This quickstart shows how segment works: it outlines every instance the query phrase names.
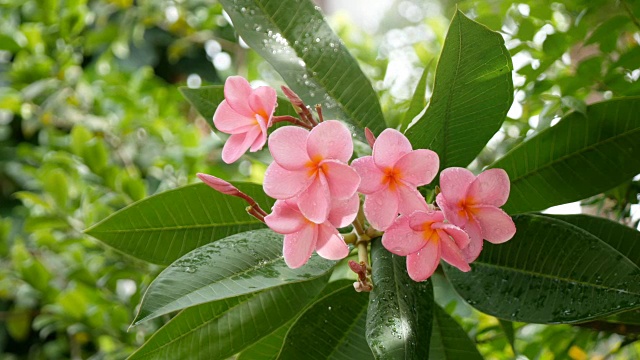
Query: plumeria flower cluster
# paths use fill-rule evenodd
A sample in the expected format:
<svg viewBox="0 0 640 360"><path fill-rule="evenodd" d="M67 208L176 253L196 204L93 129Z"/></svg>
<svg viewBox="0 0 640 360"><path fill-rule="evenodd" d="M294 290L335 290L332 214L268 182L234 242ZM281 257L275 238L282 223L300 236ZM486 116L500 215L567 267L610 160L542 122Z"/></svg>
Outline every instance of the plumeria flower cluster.
<svg viewBox="0 0 640 360"><path fill-rule="evenodd" d="M197 174L208 185L222 193L242 198L249 204L247 211L276 232L284 235L283 257L290 268L303 267L315 250L319 256L332 260L344 259L350 252L348 243L353 243L358 250L359 262L349 261L349 267L359 275L354 287L359 291L370 291L372 287L366 246L373 237L382 236L382 244L389 252L406 257L408 275L416 281L424 281L433 274L441 259L465 272L471 270L470 264L480 255L484 240L498 244L511 239L516 231L512 218L499 208L506 203L509 193L509 178L503 169L490 169L477 176L465 168L447 168L440 173L440 191L434 204L428 204L418 188L431 183L437 177L440 164L436 152L424 149L413 149L407 138L397 130L385 129L377 138L366 128L365 135L372 148L372 155L358 158L350 162L354 149L350 130L338 120L324 120L320 105L315 106L317 118L295 93L286 87L281 88L300 117L274 115L277 104L275 90L269 87L252 88L245 79L235 76L227 79L224 90L225 98L216 111L213 120L218 131L230 134L221 154L227 164L236 161L248 150L257 151L267 144L273 160L266 170L263 186L265 193L276 200L271 212L267 213L251 198L226 181L204 174ZM283 126L268 134L269 127L285 120L295 126ZM354 232L341 234L338 229L353 225Z"/></svg>

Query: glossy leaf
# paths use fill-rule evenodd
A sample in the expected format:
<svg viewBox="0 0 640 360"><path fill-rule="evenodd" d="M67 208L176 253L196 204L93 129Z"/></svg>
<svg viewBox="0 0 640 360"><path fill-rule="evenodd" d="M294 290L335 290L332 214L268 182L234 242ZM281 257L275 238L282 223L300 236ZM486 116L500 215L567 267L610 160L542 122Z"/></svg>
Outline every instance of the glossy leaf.
<svg viewBox="0 0 640 360"><path fill-rule="evenodd" d="M439 154L441 168L468 165L484 147L487 142L499 129L513 101L512 66L511 59L501 35L469 19L458 10L452 20L436 70L434 87L429 106L424 114L406 133L414 148L427 148L433 150Z"/></svg>
<svg viewBox="0 0 640 360"><path fill-rule="evenodd" d="M427 104L426 96L427 80L428 74L429 74L432 61L430 61L428 65L425 67L417 85L408 108L403 118L401 125L401 130L405 130L411 123L414 118L420 115L420 113L424 110Z"/></svg>
<svg viewBox="0 0 640 360"><path fill-rule="evenodd" d="M640 307L640 268L626 257L606 243L588 232L566 222L539 215L520 215L513 218L517 228L514 238L503 244L495 245L485 242L483 252L473 264L471 273L463 273L449 266L445 267L448 278L463 298L479 310L506 320L539 323L570 323L582 321Z"/></svg>
<svg viewBox="0 0 640 360"><path fill-rule="evenodd" d="M310 360L317 359L342 359L346 360L359 359L374 359L365 339L365 328L368 297L366 293L355 293L353 285L349 284L320 299L302 314L287 334L286 340L278 359L306 359Z"/></svg>
<svg viewBox="0 0 640 360"><path fill-rule="evenodd" d="M278 330L300 312L324 287L328 279L326 276L309 281L286 285L261 292L203 304L184 310L159 330L136 352L128 359L164 359L169 360L181 358L200 359L226 359Z"/></svg>
<svg viewBox="0 0 640 360"><path fill-rule="evenodd" d="M220 2L232 20L236 31L249 46L257 52L277 70L292 90L299 94L306 105L322 104L325 118L345 120L358 128L360 134L365 126L377 134L385 128L385 122L377 96L368 80L341 41L328 25L312 1L302 0L222 0Z"/></svg>
<svg viewBox="0 0 640 360"><path fill-rule="evenodd" d="M233 235L198 248L182 257L170 265L152 282L144 295L140 309L135 321L136 324L168 313L211 301L234 297L287 284L304 281L322 276L333 268L334 262L313 255L307 264L298 269L290 269L285 263L282 253L283 237L266 228Z"/></svg>
<svg viewBox="0 0 640 360"><path fill-rule="evenodd" d="M439 306L435 305L433 308L433 324L430 341L429 355L428 360L450 360L463 359L467 360L483 359L473 342L461 326Z"/></svg>
<svg viewBox="0 0 640 360"><path fill-rule="evenodd" d="M376 239L372 243L371 249L373 290L370 294L367 315L367 325L366 338L371 349L377 359L427 359L429 354L429 342L424 339L429 339L434 306L432 285L430 281L422 282L415 282L409 276L406 269L406 257L402 257L392 254L383 247L380 240Z"/></svg>
<svg viewBox="0 0 640 360"><path fill-rule="evenodd" d="M640 98L621 98L587 106L587 116L577 112L569 114L553 127L547 129L516 147L490 167L506 169L511 181L511 195L504 209L511 214L541 210L556 205L583 199L610 189L628 180L640 172L640 116Z"/></svg>
<svg viewBox="0 0 640 360"><path fill-rule="evenodd" d="M241 199L219 193L204 184L195 184L164 192L147 198L121 210L88 229L85 232L119 251L146 261L158 264L168 265L190 251L198 247L236 233L265 227L263 223L247 214L246 203ZM265 195L260 185L247 183L235 183L238 188L252 197L265 208L269 208L274 201Z"/></svg>

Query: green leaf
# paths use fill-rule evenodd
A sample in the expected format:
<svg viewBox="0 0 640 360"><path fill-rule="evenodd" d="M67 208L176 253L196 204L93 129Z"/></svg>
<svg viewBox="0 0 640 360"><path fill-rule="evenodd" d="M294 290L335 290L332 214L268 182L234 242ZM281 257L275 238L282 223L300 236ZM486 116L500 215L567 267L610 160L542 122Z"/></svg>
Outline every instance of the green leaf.
<svg viewBox="0 0 640 360"><path fill-rule="evenodd" d="M244 200L219 193L202 183L183 187L158 194L135 203L119 211L88 229L85 232L119 251L149 262L168 265L190 251L198 247L236 233L265 227L263 223L247 214ZM238 188L267 208L273 204L273 200L267 197L259 185L247 183L234 183Z"/></svg>
<svg viewBox="0 0 640 360"><path fill-rule="evenodd" d="M401 130L405 130L407 126L411 123L414 118L419 115L425 108L427 104L426 97L427 79L430 69L432 61L431 60L424 69L422 74L419 80L408 108L401 123Z"/></svg>
<svg viewBox="0 0 640 360"><path fill-rule="evenodd" d="M257 52L277 70L292 90L296 92L307 105L322 104L325 118L329 118L344 120L357 127L360 134L364 127L369 127L376 135L386 127L378 99L370 83L344 45L326 22L312 1L288 0L221 0L220 2L232 20L236 31L249 46Z"/></svg>
<svg viewBox="0 0 640 360"><path fill-rule="evenodd" d="M213 124L213 116L218 106L224 99L224 87L221 85L214 85L210 86L203 86L199 88L180 87L179 89L182 94L189 102L207 122L211 128L215 128ZM274 114L278 116L285 115L298 116L290 102L286 99L279 97L277 99L277 105Z"/></svg>
<svg viewBox="0 0 640 360"><path fill-rule="evenodd" d="M279 355L278 359L305 359L309 360L316 359L342 359L346 360L361 359L374 359L365 339L365 329L367 305L368 298L367 293L355 293L353 286L350 284L335 291L319 300L300 316L287 335L284 347Z"/></svg>
<svg viewBox="0 0 640 360"><path fill-rule="evenodd" d="M511 195L503 210L511 214L542 210L551 206L579 200L608 190L628 180L640 172L640 115L640 98L621 98L587 106L587 116L577 112L572 113L563 118L558 124L541 132L513 149L503 157L491 165L492 168L504 168L511 179Z"/></svg>
<svg viewBox="0 0 640 360"><path fill-rule="evenodd" d="M138 313L135 320L135 324L175 311L203 303L237 296L283 285L307 280L322 276L332 269L334 262L323 259L317 256L312 256L306 265L298 269L290 269L285 263L282 253L283 237L268 229L263 229L233 235L193 250L170 265L151 283L144 296Z"/></svg>
<svg viewBox="0 0 640 360"><path fill-rule="evenodd" d="M457 10L452 20L436 70L433 94L426 112L406 133L414 148L426 148L434 150L440 157L441 168L468 165L484 147L487 142L499 129L513 101L512 66L511 60L501 35L471 20Z"/></svg>
<svg viewBox="0 0 640 360"><path fill-rule="evenodd" d="M515 355L516 352L515 341L515 333L514 329L513 324L512 322L501 319L498 319L501 328L505 334L506 337Z"/></svg>
<svg viewBox="0 0 640 360"><path fill-rule="evenodd" d="M374 289L370 294L367 315L367 327L366 338L371 349L377 359L426 359L429 355L429 342L425 340L430 338L431 323L433 318L432 310L434 306L432 285L430 281L424 282L415 282L409 276L406 269L406 258L392 254L383 247L380 239L372 241L371 253Z"/></svg>
<svg viewBox="0 0 640 360"><path fill-rule="evenodd" d="M506 320L539 323L574 323L636 308L640 305L640 268L622 254L603 241L588 232L566 222L539 215L520 215L513 218L518 232L508 243L496 245L486 242L479 258L472 265L470 273L463 273L450 266L445 267L448 278L463 298L479 310Z"/></svg>
<svg viewBox="0 0 640 360"><path fill-rule="evenodd" d="M468 360L483 359L473 342L461 326L439 306L433 306L433 324L430 343L429 355L428 359L433 360L449 360L463 359Z"/></svg>
<svg viewBox="0 0 640 360"><path fill-rule="evenodd" d="M300 312L324 287L329 278L325 276L312 280L278 287L261 292L203 304L182 311L156 333L135 353L128 359L165 359L169 360L182 358L205 359L226 359L281 328Z"/></svg>

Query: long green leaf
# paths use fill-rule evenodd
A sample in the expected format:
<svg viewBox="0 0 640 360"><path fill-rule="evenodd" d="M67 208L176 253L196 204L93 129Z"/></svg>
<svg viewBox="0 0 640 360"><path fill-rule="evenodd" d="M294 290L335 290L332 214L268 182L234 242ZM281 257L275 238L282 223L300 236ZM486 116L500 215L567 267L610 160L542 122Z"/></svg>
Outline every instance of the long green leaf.
<svg viewBox="0 0 640 360"><path fill-rule="evenodd" d="M287 335L286 340L278 359L320 359L342 359L346 360L361 359L374 359L365 339L365 328L368 297L366 293L356 293L350 284L326 296L319 300L300 316Z"/></svg>
<svg viewBox="0 0 640 360"><path fill-rule="evenodd" d="M430 281L424 282L415 282L409 276L406 269L406 258L394 255L384 248L380 240L376 239L372 243L371 252L374 288L370 294L367 315L367 327L366 338L371 349L377 359L424 359L428 358L430 333L433 316L432 312L434 306L432 285Z"/></svg>
<svg viewBox="0 0 640 360"><path fill-rule="evenodd" d="M473 342L461 326L439 306L435 305L433 311L433 326L431 334L430 346L428 359L433 360L454 360L461 359L470 360L483 359Z"/></svg>
<svg viewBox="0 0 640 360"><path fill-rule="evenodd" d="M237 32L250 47L256 51L276 69L291 88L309 105L322 104L325 117L344 120L356 126L360 134L365 126L377 134L385 128L385 123L378 99L370 83L341 41L331 29L313 3L308 0L221 0L220 2L231 18Z"/></svg>
<svg viewBox="0 0 640 360"><path fill-rule="evenodd" d="M513 218L518 232L508 243L495 245L485 242L483 252L473 264L471 273L463 273L450 266L445 267L448 278L464 299L479 310L506 320L539 323L570 323L582 321L640 307L640 268L625 256L603 241L588 232L566 222L539 215L520 215Z"/></svg>
<svg viewBox="0 0 640 360"><path fill-rule="evenodd" d="M326 274L335 263L313 255L306 265L298 269L291 269L286 265L282 254L283 238L269 229L263 229L233 235L198 248L182 257L169 266L152 282L144 296L135 321L136 324L171 312L211 301L233 297L283 285L312 279Z"/></svg>
<svg viewBox="0 0 640 360"><path fill-rule="evenodd" d="M504 209L511 214L542 210L548 207L582 199L610 189L628 180L640 172L640 106L640 98L621 98L587 106L587 116L577 112L569 114L553 127L547 129L516 147L490 167L506 169L511 181L511 195Z"/></svg>
<svg viewBox="0 0 640 360"><path fill-rule="evenodd" d="M264 224L247 214L245 202L241 199L222 194L203 184L194 184L158 194L135 203L121 210L86 230L87 234L124 253L152 263L167 265L195 248L239 232L262 228ZM267 197L259 185L247 183L235 183L237 187L255 199L264 206L269 207L273 204L273 200Z"/></svg>
<svg viewBox="0 0 640 360"><path fill-rule="evenodd" d="M128 360L145 359L169 360L178 359L226 359L276 331L299 313L324 287L329 277L325 276L314 280L286 285L261 292L203 304L184 310L159 330L137 351Z"/></svg>
<svg viewBox="0 0 640 360"><path fill-rule="evenodd" d="M440 157L441 167L462 166L468 165L484 147L487 142L499 129L513 101L512 62L501 35L471 20L457 10L451 22L436 70L434 89L428 108L422 117L406 131L406 135L415 148L426 148L434 150Z"/></svg>

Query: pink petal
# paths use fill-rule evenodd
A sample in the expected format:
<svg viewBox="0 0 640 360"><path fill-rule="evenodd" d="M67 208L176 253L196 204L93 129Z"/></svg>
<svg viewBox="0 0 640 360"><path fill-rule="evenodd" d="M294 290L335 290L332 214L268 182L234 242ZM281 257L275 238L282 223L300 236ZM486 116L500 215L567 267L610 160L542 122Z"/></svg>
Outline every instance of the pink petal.
<svg viewBox="0 0 640 360"><path fill-rule="evenodd" d="M324 223L327 219L329 214L331 203L331 199L329 189L324 175L320 173L308 187L308 188L301 193L298 198L297 203L302 213L306 218L315 223L318 224Z"/></svg>
<svg viewBox="0 0 640 360"><path fill-rule="evenodd" d="M472 172L464 168L454 167L452 168L448 168L443 170L440 175L440 184L441 192L450 206L457 206L457 204L466 200L468 188L475 179L475 177Z"/></svg>
<svg viewBox="0 0 640 360"><path fill-rule="evenodd" d="M410 277L415 281L424 281L432 275L438 266L440 257L440 248L439 241L428 241L424 247L419 251L408 255L406 260L407 264L407 270Z"/></svg>
<svg viewBox="0 0 640 360"><path fill-rule="evenodd" d="M254 128L247 133L241 134L234 134L229 137L227 141L223 147L222 154L222 159L225 163L230 164L237 160L249 149L251 145L259 135L259 129Z"/></svg>
<svg viewBox="0 0 640 360"><path fill-rule="evenodd" d="M230 183L226 181L211 175L200 173L196 173L197 177L210 187L219 192L228 195L235 196L239 196L240 192L237 188Z"/></svg>
<svg viewBox="0 0 640 360"><path fill-rule="evenodd" d="M325 160L320 163L322 169L328 183L331 195L333 199L347 199L352 197L356 192L360 183L360 177L356 171L349 166L337 160Z"/></svg>
<svg viewBox="0 0 640 360"><path fill-rule="evenodd" d="M440 223L444 220L444 216L442 212L438 211L415 211L409 216L410 220L409 225L414 231L424 231L424 223Z"/></svg>
<svg viewBox="0 0 640 360"><path fill-rule="evenodd" d="M415 187L408 186L401 184L396 188L396 192L398 197L398 207L399 213L404 215L408 215L416 211L427 211L429 210L425 199Z"/></svg>
<svg viewBox="0 0 640 360"><path fill-rule="evenodd" d="M281 167L274 160L268 167L266 171L263 183L263 187L266 194L273 198L282 200L294 197L306 189L314 178L309 176L306 170L294 171L288 170Z"/></svg>
<svg viewBox="0 0 640 360"><path fill-rule="evenodd" d="M252 144L250 148L250 152L255 152L262 149L264 146L267 140L267 135L265 131L261 131L261 132L256 138Z"/></svg>
<svg viewBox="0 0 640 360"><path fill-rule="evenodd" d="M213 121L215 126L219 131L230 134L237 134L244 133L256 126L258 126L257 121L254 115L243 115L237 112L229 106L228 102L225 100L220 103L214 114Z"/></svg>
<svg viewBox="0 0 640 360"><path fill-rule="evenodd" d="M283 254L286 264L291 268L299 268L307 262L316 246L318 230L316 224L310 224L307 226L302 227L300 231L291 234L285 235L284 239Z"/></svg>
<svg viewBox="0 0 640 360"><path fill-rule="evenodd" d="M476 219L472 218L465 226L463 229L469 236L469 245L462 250L465 260L469 263L475 261L481 252L483 245L482 230Z"/></svg>
<svg viewBox="0 0 640 360"><path fill-rule="evenodd" d="M392 129L385 129L377 138L373 148L373 156L375 164L381 169L392 168L401 157L412 151L411 145L407 138L403 134L396 130Z"/></svg>
<svg viewBox="0 0 640 360"><path fill-rule="evenodd" d="M366 156L354 160L351 164L351 166L359 175L361 180L358 191L366 195L379 191L387 185L384 183L385 175L375 164L372 156Z"/></svg>
<svg viewBox="0 0 640 360"><path fill-rule="evenodd" d="M349 249L343 239L335 228L327 223L318 225L318 238L316 246L316 251L320 257L330 260L339 260L345 258L349 253Z"/></svg>
<svg viewBox="0 0 640 360"><path fill-rule="evenodd" d="M477 206L472 208L475 217L479 223L482 230L482 237L490 242L496 244L503 243L511 239L514 235L516 231L515 224L510 216L500 209L493 206Z"/></svg>
<svg viewBox="0 0 640 360"><path fill-rule="evenodd" d="M299 211L298 209L287 202L282 200L277 200L272 209L272 213L265 217L265 222L269 228L278 233L283 234L290 234L299 231L304 226L309 224L304 217Z"/></svg>
<svg viewBox="0 0 640 360"><path fill-rule="evenodd" d="M267 122L272 115L275 109L277 102L277 97L275 89L267 86L261 86L253 90L249 98L249 104L254 113L261 115Z"/></svg>
<svg viewBox="0 0 640 360"><path fill-rule="evenodd" d="M364 204L364 213L370 224L376 229L383 231L389 227L398 215L398 198L395 192L385 189L380 191L366 196Z"/></svg>
<svg viewBox="0 0 640 360"><path fill-rule="evenodd" d="M311 130L307 142L307 150L310 157L314 158L339 160L346 163L351 157L353 153L353 141L350 132L343 124L336 120L329 120L321 123Z"/></svg>
<svg viewBox="0 0 640 360"><path fill-rule="evenodd" d="M439 159L437 154L431 150L419 149L410 152L401 157L396 163L394 168L400 171L401 180L414 186L420 186L428 184L435 178L439 168Z"/></svg>
<svg viewBox="0 0 640 360"><path fill-rule="evenodd" d="M410 220L408 216L401 215L394 221L392 225L388 227L382 237L382 244L387 250L397 255L404 256L417 252L425 246L427 242L423 238L421 233L413 230L409 225Z"/></svg>
<svg viewBox="0 0 640 360"><path fill-rule="evenodd" d="M304 168L311 160L308 155L306 149L306 145L309 132L303 128L292 126L284 126L274 131L270 136L268 142L270 152L275 161L283 168L290 170L296 170Z"/></svg>
<svg viewBox="0 0 640 360"><path fill-rule="evenodd" d="M253 91L247 80L240 76L229 76L225 82L224 89L225 99L233 110L242 115L249 117L253 117L255 113L251 108L249 104L249 99Z"/></svg>
<svg viewBox="0 0 640 360"><path fill-rule="evenodd" d="M455 245L460 249L464 249L469 245L470 241L469 235L463 230L456 226L451 224L441 223L434 223L431 228L444 231L455 241Z"/></svg>
<svg viewBox="0 0 640 360"><path fill-rule="evenodd" d="M510 190L510 182L507 173L502 169L490 169L480 173L470 186L467 193L467 204L491 205L494 206L499 207L505 204L508 198Z"/></svg>
<svg viewBox="0 0 640 360"><path fill-rule="evenodd" d="M442 211L446 219L451 223L457 226L462 227L466 224L468 220L466 211L460 206L451 206L449 202L445 199L444 194L441 193L436 196L436 202L438 206Z"/></svg>
<svg viewBox="0 0 640 360"><path fill-rule="evenodd" d="M332 199L332 204L330 212L328 217L328 221L337 228L341 228L346 226L352 223L356 218L360 203L360 199L357 193L350 198L345 200L338 200Z"/></svg>
<svg viewBox="0 0 640 360"><path fill-rule="evenodd" d="M365 127L364 133L367 141L371 148L373 148L376 138L375 136L370 129Z"/></svg>
<svg viewBox="0 0 640 360"><path fill-rule="evenodd" d="M464 272L467 272L471 270L470 266L465 260L463 255L460 249L449 237L447 233L443 230L438 229L437 231L440 238L440 246L442 259Z"/></svg>

